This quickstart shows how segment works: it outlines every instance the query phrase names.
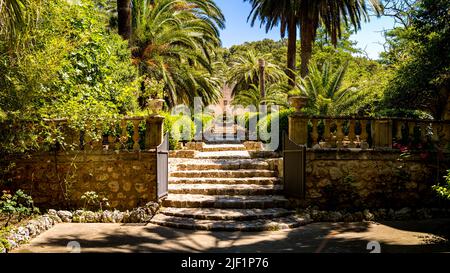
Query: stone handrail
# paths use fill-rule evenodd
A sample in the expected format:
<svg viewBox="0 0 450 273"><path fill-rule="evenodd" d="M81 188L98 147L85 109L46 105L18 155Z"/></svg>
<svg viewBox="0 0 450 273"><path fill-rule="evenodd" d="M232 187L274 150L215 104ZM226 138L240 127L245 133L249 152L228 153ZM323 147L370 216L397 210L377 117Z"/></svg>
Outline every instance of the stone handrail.
<svg viewBox="0 0 450 273"><path fill-rule="evenodd" d="M86 130L78 130L68 127L69 119L65 118L55 119L44 119L44 122L52 128L58 130L63 138L63 141L57 141L58 146L69 146L73 149L89 151L98 150L131 150L135 151L146 150L152 150L162 143L163 139L163 125L164 117L155 115L146 117L125 117L118 122L114 122L106 128L101 123L95 124L87 123ZM141 124L145 124L145 133L140 132L140 128Z"/></svg>
<svg viewBox="0 0 450 273"><path fill-rule="evenodd" d="M348 117L314 116L305 116L295 113L289 117L289 136L295 142L302 145L306 144L308 147L317 149L332 148L358 148L362 149L375 148L394 148L400 145L408 145L412 143L432 143L440 146L444 148L450 141L450 120L444 120L417 119L399 118Z"/></svg>

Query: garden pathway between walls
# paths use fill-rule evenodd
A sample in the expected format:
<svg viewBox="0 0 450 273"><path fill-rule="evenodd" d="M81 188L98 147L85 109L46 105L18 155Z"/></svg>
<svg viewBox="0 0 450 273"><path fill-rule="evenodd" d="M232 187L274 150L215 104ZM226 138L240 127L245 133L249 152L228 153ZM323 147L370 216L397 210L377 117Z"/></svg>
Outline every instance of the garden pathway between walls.
<svg viewBox="0 0 450 273"><path fill-rule="evenodd" d="M61 223L32 240L30 244L22 246L14 251L23 253L36 252L47 252L64 253L73 251L90 252L210 252L246 253L251 252L312 252L335 253L368 253L367 244L373 241L380 243L382 253L395 253L450 252L450 244L444 239L445 234L449 235L450 219L432 219L417 221L392 221L380 223L371 222L351 223L315 223L294 229L268 232L219 232L176 229L149 224L87 224ZM73 248L79 244L80 248Z"/></svg>

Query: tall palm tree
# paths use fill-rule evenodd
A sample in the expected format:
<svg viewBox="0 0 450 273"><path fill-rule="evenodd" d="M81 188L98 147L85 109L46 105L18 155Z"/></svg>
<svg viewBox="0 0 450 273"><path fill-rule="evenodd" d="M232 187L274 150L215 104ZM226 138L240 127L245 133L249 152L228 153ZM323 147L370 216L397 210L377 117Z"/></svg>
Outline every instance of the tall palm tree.
<svg viewBox="0 0 450 273"><path fill-rule="evenodd" d="M131 4L132 0L117 0L118 25L118 32L125 40L129 40L131 36L132 31L131 20L132 22Z"/></svg>
<svg viewBox="0 0 450 273"><path fill-rule="evenodd" d="M170 106L180 103L192 103L196 96L202 97L205 104L216 102L220 97L220 79L212 73L214 66L210 52L214 52L214 49L220 46L221 42L219 38L219 28L223 26L223 15L211 0L140 0L134 2L133 11L134 16L133 21L132 48L133 60L139 67L142 74L146 74L153 78L164 81Z"/></svg>
<svg viewBox="0 0 450 273"><path fill-rule="evenodd" d="M0 34L5 34L9 37L13 37L18 29L24 24L24 18L23 14L28 0L0 0Z"/></svg>
<svg viewBox="0 0 450 273"><path fill-rule="evenodd" d="M312 54L312 48L317 32L318 27L322 23L326 31L330 36L333 44L336 45L337 41L341 34L341 27L342 23L354 25L355 29L360 29L362 20L368 20L366 0L243 0L248 1L252 4L252 9L249 16L253 26L258 18L261 20L261 26L265 24L267 31L280 24L282 36L284 36L287 28L289 34L288 39L289 43L288 54L288 74L291 79L290 83L292 86L295 81L295 76L292 75L296 65L291 63L295 58L296 51L291 50L295 47L297 28L300 25L301 53L301 76L304 77L308 75L308 67ZM382 7L379 0L368 0L377 15L381 15Z"/></svg>
<svg viewBox="0 0 450 273"><path fill-rule="evenodd" d="M297 28L300 20L298 11L299 9L300 0L244 0L244 2L250 2L252 6L252 9L248 19L253 27L259 18L261 22L260 26L265 25L267 32L276 26L280 25L280 33L282 38L285 38L287 33L288 39L287 66L286 73L289 79L289 83L291 86L295 86L295 79L297 43Z"/></svg>
<svg viewBox="0 0 450 273"><path fill-rule="evenodd" d="M227 82L230 86L234 85L233 91L233 95L237 95L242 90L249 90L252 85L259 86L260 68L259 60L262 59L266 60L265 67L265 77L268 85L285 80L286 80L286 75L280 67L272 63L269 55L265 55L259 54L252 50L248 50L234 58L231 62L231 66L227 78Z"/></svg>

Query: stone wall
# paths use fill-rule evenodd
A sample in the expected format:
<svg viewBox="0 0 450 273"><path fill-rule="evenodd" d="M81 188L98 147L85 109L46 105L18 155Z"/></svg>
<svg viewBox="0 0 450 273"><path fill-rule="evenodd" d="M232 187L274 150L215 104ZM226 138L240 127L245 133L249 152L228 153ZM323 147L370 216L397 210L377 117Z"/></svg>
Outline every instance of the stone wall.
<svg viewBox="0 0 450 273"><path fill-rule="evenodd" d="M20 188L31 194L37 205L42 208L79 208L84 205L80 198L82 194L88 191L94 191L109 200L110 208L123 209L131 209L145 204L150 201L156 201L156 153L148 151L137 151L133 152L123 151L81 151L66 153L45 153L35 154L29 159L14 159L16 165L11 174L13 190Z"/></svg>
<svg viewBox="0 0 450 273"><path fill-rule="evenodd" d="M329 209L346 208L376 208L385 207L394 208L424 206L433 206L439 202L431 188L445 173L450 167L450 158L448 154L428 154L426 159L424 154L413 154L408 157L402 157L398 150L386 150L382 151L370 150L316 150L308 149L307 154L306 179L306 205L316 205L320 207ZM436 157L440 158L439 163Z"/></svg>

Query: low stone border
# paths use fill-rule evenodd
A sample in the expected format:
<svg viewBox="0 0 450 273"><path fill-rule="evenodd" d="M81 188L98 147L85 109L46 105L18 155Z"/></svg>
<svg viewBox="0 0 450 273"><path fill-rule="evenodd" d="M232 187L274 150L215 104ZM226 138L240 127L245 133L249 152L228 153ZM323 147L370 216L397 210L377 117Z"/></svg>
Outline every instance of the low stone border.
<svg viewBox="0 0 450 273"><path fill-rule="evenodd" d="M6 246L1 243L1 237L0 240L0 253L6 253L28 242L42 233L50 229L57 223L148 223L158 211L160 207L159 203L149 202L143 207L136 208L131 211L122 212L117 210L111 211L108 210L96 212L84 210L77 210L73 212L62 210L58 211L51 209L45 214L29 221L21 226L12 228L6 236L4 237L7 243Z"/></svg>
<svg viewBox="0 0 450 273"><path fill-rule="evenodd" d="M371 210L367 209L360 211L353 212L345 211L328 211L320 210L315 207L299 210L298 214L306 219L310 219L314 222L349 222L372 221L395 220L421 220L437 218L450 218L450 209L442 208L424 208L414 209L406 207L398 210L390 209L375 209Z"/></svg>

